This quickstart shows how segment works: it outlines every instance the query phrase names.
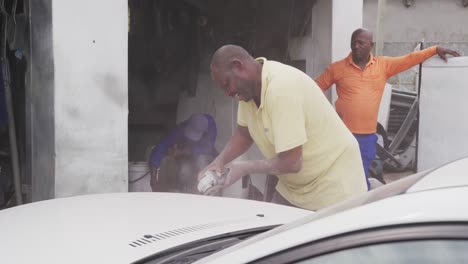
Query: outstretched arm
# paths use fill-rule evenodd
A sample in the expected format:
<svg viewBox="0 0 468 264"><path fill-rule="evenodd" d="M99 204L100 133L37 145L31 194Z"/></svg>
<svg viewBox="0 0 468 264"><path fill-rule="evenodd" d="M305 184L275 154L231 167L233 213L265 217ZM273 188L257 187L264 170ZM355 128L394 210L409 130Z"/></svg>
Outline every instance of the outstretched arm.
<svg viewBox="0 0 468 264"><path fill-rule="evenodd" d="M454 56L459 56L459 54L455 51L436 46L435 46L419 51L413 52L404 56L398 57L384 57L385 61L386 72L387 78L392 76L408 69L418 64L423 62L429 58L437 54L446 62L448 54Z"/></svg>

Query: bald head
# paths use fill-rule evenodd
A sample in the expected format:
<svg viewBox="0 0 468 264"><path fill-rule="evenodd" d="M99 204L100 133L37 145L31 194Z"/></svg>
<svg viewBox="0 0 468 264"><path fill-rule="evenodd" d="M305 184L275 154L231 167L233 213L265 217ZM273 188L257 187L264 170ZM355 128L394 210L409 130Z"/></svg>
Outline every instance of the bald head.
<svg viewBox="0 0 468 264"><path fill-rule="evenodd" d="M217 50L212 57L211 66L211 75L214 82L229 96L237 98L239 100L246 101L259 99L261 90L261 73L262 65L258 62L242 47L234 45L225 45Z"/></svg>
<svg viewBox="0 0 468 264"><path fill-rule="evenodd" d="M213 55L211 62L211 69L215 68L219 70L224 71L230 69L230 64L235 60L243 61L254 60L252 56L243 48L239 46L233 45L225 45L218 49Z"/></svg>
<svg viewBox="0 0 468 264"><path fill-rule="evenodd" d="M367 38L371 43L373 39L373 34L370 30L363 28L358 28L360 29L356 29L352 34L351 39L355 38L358 35L360 35L366 38Z"/></svg>

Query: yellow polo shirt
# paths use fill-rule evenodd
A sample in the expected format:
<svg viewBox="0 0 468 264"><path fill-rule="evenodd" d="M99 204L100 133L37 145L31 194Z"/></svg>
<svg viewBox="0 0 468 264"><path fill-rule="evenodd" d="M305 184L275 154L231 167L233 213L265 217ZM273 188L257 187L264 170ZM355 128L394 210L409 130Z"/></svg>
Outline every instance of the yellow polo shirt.
<svg viewBox="0 0 468 264"><path fill-rule="evenodd" d="M261 97L261 104L258 108L253 100L239 103L237 121L240 126L247 127L252 138L267 159L271 158L280 153L302 145L303 149L303 157L302 170L298 173L277 175L279 180L276 189L289 202L299 207L313 210L317 210L343 200L353 195L366 192L367 188L358 143L338 116L320 89L313 80L304 73L290 66L263 58L256 59L263 63Z"/></svg>

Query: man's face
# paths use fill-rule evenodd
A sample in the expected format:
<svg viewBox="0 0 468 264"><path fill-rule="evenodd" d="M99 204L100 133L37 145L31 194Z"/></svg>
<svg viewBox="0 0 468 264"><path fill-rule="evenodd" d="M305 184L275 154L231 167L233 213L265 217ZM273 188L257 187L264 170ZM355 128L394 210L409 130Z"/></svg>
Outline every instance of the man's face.
<svg viewBox="0 0 468 264"><path fill-rule="evenodd" d="M351 47L353 59L362 60L367 60L373 47L371 36L368 32L359 32L355 34L353 34L351 41Z"/></svg>
<svg viewBox="0 0 468 264"><path fill-rule="evenodd" d="M249 79L247 75L237 70L233 70L225 72L222 72L217 69L212 67L212 73L211 73L213 81L226 93L226 95L234 98L238 100L247 102L253 99L254 95L253 93L255 89L255 82Z"/></svg>

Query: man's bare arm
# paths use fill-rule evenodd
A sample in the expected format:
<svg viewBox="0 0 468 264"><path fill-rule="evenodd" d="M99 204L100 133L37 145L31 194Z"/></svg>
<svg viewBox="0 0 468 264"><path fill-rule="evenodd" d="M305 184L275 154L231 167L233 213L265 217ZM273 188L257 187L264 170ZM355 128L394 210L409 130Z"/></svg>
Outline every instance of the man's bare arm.
<svg viewBox="0 0 468 264"><path fill-rule="evenodd" d="M230 139L219 155L215 159L215 160L201 171L198 176L198 180L202 178L207 170L214 170L221 174L224 170L224 165L230 162L244 153L249 149L253 142L247 127L237 126L237 127Z"/></svg>
<svg viewBox="0 0 468 264"><path fill-rule="evenodd" d="M274 175L290 173L298 173L302 168L302 145L292 149L281 153L270 159L261 160L241 161L230 163L226 167L230 169L228 176L229 177L225 183L225 186L228 186L240 179L242 177L249 174L274 174Z"/></svg>
<svg viewBox="0 0 468 264"><path fill-rule="evenodd" d="M220 154L215 160L217 160L223 164L229 163L230 162L244 153L248 150L253 143L253 141L251 137L247 127L237 126L236 130Z"/></svg>

